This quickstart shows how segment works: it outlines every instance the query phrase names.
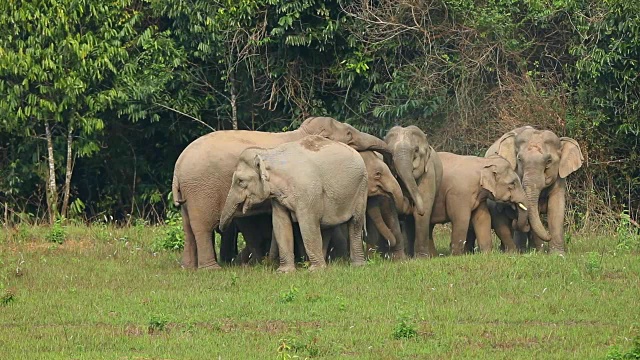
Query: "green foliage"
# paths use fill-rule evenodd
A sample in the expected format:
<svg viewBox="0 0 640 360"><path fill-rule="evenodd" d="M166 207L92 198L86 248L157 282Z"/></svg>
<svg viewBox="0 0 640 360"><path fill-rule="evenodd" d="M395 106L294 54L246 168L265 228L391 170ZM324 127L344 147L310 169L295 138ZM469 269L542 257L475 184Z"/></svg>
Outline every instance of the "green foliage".
<svg viewBox="0 0 640 360"><path fill-rule="evenodd" d="M10 205L9 223L24 221L15 214L32 214L35 221L44 217L47 143L41 140L46 124L51 127L58 189L64 177L68 133L73 141L70 218L128 220L130 216L162 223L171 203L160 195L169 192L174 162L185 145L213 129L230 129L235 119L240 129L279 131L295 129L306 116L329 115L382 138L392 125L416 124L426 131L438 150L469 154L482 153L505 129L526 124L540 126L577 139L588 156L594 189L606 188L614 215L625 206L633 217L640 206L640 147L636 138L640 132L640 90L637 75L640 71L640 12L638 1L526 0L444 0L439 2L351 1L290 0L154 1L43 0L34 2L10 1L0 2L0 203ZM167 248L180 247L178 239L170 240ZM194 122L183 113L203 120ZM573 174L568 180L579 185Z"/></svg>
<svg viewBox="0 0 640 360"><path fill-rule="evenodd" d="M6 306L15 301L15 296L14 292L10 289L4 289L0 286L0 306Z"/></svg>
<svg viewBox="0 0 640 360"><path fill-rule="evenodd" d="M616 234L618 241L615 249L622 251L640 250L640 232L637 227L632 224L632 220L627 211L625 209L620 215L620 220L617 225L616 230Z"/></svg>
<svg viewBox="0 0 640 360"><path fill-rule="evenodd" d="M148 324L148 333L151 334L155 334L161 332L165 330L166 326L169 322L168 317L163 314L152 315L151 317Z"/></svg>
<svg viewBox="0 0 640 360"><path fill-rule="evenodd" d="M596 276L602 274L602 260L603 256L597 252L588 252L586 255L585 268L587 273L591 276Z"/></svg>
<svg viewBox="0 0 640 360"><path fill-rule="evenodd" d="M609 350L606 356L606 360L633 360L640 359L640 338L634 338L632 347L626 351L622 351L619 347L614 347Z"/></svg>
<svg viewBox="0 0 640 360"><path fill-rule="evenodd" d="M289 303L294 301L297 297L299 292L298 288L292 285L289 290L286 291L280 294L280 301L284 303Z"/></svg>
<svg viewBox="0 0 640 360"><path fill-rule="evenodd" d="M163 250L182 250L184 247L184 234L181 215L179 211L169 211L165 219L165 225L163 233L158 236L155 240L153 246L154 251Z"/></svg>
<svg viewBox="0 0 640 360"><path fill-rule="evenodd" d="M399 321L394 328L392 335L394 339L398 340L405 339L409 339L417 337L418 333L414 325L409 317L405 315L399 317Z"/></svg>
<svg viewBox="0 0 640 360"><path fill-rule="evenodd" d="M56 220L48 232L45 236L45 240L58 244L62 244L65 240L67 235L64 227L62 224L62 219L56 219Z"/></svg>

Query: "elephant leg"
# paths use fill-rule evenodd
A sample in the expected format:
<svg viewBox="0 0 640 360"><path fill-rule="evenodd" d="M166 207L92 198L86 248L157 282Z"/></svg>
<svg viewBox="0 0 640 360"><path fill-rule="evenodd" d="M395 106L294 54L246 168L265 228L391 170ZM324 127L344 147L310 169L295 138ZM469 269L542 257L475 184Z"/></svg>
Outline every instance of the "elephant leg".
<svg viewBox="0 0 640 360"><path fill-rule="evenodd" d="M471 214L466 212L455 215L451 220L452 229L451 238L451 251L452 255L460 255L464 253L464 249L471 218Z"/></svg>
<svg viewBox="0 0 640 360"><path fill-rule="evenodd" d="M302 240L308 257L311 264L309 268L312 271L326 267L326 264L323 251L322 231L321 231L319 222L312 218L298 218Z"/></svg>
<svg viewBox="0 0 640 360"><path fill-rule="evenodd" d="M513 236L514 242L519 251L522 252L529 250L529 233L515 230L514 232L513 230Z"/></svg>
<svg viewBox="0 0 640 360"><path fill-rule="evenodd" d="M296 262L304 262L309 260L305 249L299 223L294 223L293 227L294 241L294 254Z"/></svg>
<svg viewBox="0 0 640 360"><path fill-rule="evenodd" d="M182 265L184 268L193 269L197 268L197 249L196 245L195 236L192 230L188 213L186 206L183 205L181 208L182 219L183 223L183 228L185 236L184 246L182 258Z"/></svg>
<svg viewBox="0 0 640 360"><path fill-rule="evenodd" d="M242 232L245 240L246 246L252 255L253 259L259 263L262 259L264 255L262 250L265 245L261 243L264 241L264 236L260 231L261 227L255 225L256 222L260 220L258 216L251 216L253 217L236 218L235 220L239 230Z"/></svg>
<svg viewBox="0 0 640 360"><path fill-rule="evenodd" d="M548 226L551 237L551 240L549 244L551 253L565 254L564 226L565 208L566 179L559 178L555 183L549 194L548 201L546 205ZM542 205L541 209L545 207Z"/></svg>
<svg viewBox="0 0 640 360"><path fill-rule="evenodd" d="M397 211L394 205L390 205L389 211L383 212L383 216L386 223L394 235L396 239L396 245L390 249L392 257L395 260L406 259L405 248L404 249L405 242L404 235L402 232L399 221ZM433 239L431 235L429 237Z"/></svg>
<svg viewBox="0 0 640 360"><path fill-rule="evenodd" d="M431 214L431 207L427 210L425 210L425 214L421 216L416 212L414 213L415 223L415 234L414 251L415 257L437 257L437 251L433 239L429 235L430 218ZM465 238L466 240L466 233Z"/></svg>
<svg viewBox="0 0 640 360"><path fill-rule="evenodd" d="M228 227L225 231L221 232L220 253L220 262L225 263L231 263L238 255L238 246L237 242L238 238L238 230L234 220Z"/></svg>
<svg viewBox="0 0 640 360"><path fill-rule="evenodd" d="M513 232L512 221L505 214L496 212L491 212L491 224L497 236L501 241L501 249L506 252L510 253L514 253L518 251L518 246L517 246L513 236Z"/></svg>
<svg viewBox="0 0 640 360"><path fill-rule="evenodd" d="M213 235L214 225L208 212L194 211L192 206L188 211L189 219L189 223L193 232L197 249L197 265L199 269L220 269L220 267L216 260L216 254L213 239ZM193 254L192 249L189 253Z"/></svg>
<svg viewBox="0 0 640 360"><path fill-rule="evenodd" d="M405 251L409 257L414 257L415 253L414 254L415 234L415 220L412 215L406 217L404 221L404 225L402 228L405 241Z"/></svg>
<svg viewBox="0 0 640 360"><path fill-rule="evenodd" d="M491 224L491 216L489 211L485 202L483 202L473 211L472 215L471 220L478 244L478 246L481 252L492 252Z"/></svg>
<svg viewBox="0 0 640 360"><path fill-rule="evenodd" d="M464 252L467 253L473 253L475 252L476 242L476 234L473 226L469 226L467 233L467 236L465 241Z"/></svg>
<svg viewBox="0 0 640 360"><path fill-rule="evenodd" d="M272 216L273 230L278 247L279 259L279 264L278 272L288 272L295 271L295 265L293 247L293 234L292 221L290 215L289 210L287 209L276 201L272 201Z"/></svg>
<svg viewBox="0 0 640 360"><path fill-rule="evenodd" d="M435 171L426 173L427 178L419 184L419 189L424 201L424 215L419 215L417 211L414 211L415 225L415 234L414 253L416 257L437 257L437 252L433 238L430 237L429 232L429 228L433 206L437 189Z"/></svg>
<svg viewBox="0 0 640 360"><path fill-rule="evenodd" d="M279 255L278 246L276 239L274 230L272 228L271 243L270 241L269 256L269 260L273 263L275 263L278 259Z"/></svg>
<svg viewBox="0 0 640 360"><path fill-rule="evenodd" d="M352 266L360 266L365 264L363 248L363 231L365 211L363 206L362 212L358 214L351 218L348 222L349 241L350 249L350 258Z"/></svg>
<svg viewBox="0 0 640 360"><path fill-rule="evenodd" d="M372 221L367 214L366 230L367 229L365 240L365 245L366 249L365 255L367 259L371 259L375 253L381 250L380 246L383 240L382 240L380 235Z"/></svg>
<svg viewBox="0 0 640 360"><path fill-rule="evenodd" d="M332 259L343 258L349 258L349 250L348 245L349 241L348 234L348 224L340 224L335 230L333 235L331 247L332 247L331 253Z"/></svg>
<svg viewBox="0 0 640 360"><path fill-rule="evenodd" d="M323 251L323 256L326 262L329 260L329 252L333 242L333 237L335 229L333 228L325 228L321 230L322 245Z"/></svg>

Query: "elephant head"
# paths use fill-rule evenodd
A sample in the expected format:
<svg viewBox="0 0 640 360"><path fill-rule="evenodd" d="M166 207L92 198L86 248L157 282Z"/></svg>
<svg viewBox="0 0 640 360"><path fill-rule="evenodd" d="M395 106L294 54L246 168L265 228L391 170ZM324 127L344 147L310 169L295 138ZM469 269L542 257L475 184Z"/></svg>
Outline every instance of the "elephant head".
<svg viewBox="0 0 640 360"><path fill-rule="evenodd" d="M395 126L388 131L385 141L392 155L393 166L399 178L409 193L418 214L423 215L425 212L423 201L418 188L419 179L426 173L428 164L432 151L426 136L418 127L412 125L405 128L399 126Z"/></svg>
<svg viewBox="0 0 640 360"><path fill-rule="evenodd" d="M549 130L537 130L527 125L507 133L500 138L488 151L493 151L507 159L522 180L527 200L527 205L529 209L529 221L532 231L544 241L550 241L550 234L541 222L539 212L539 202L541 191L551 186L559 179L563 179L581 167L583 161L583 157L578 144L575 140L567 137L559 137Z"/></svg>
<svg viewBox="0 0 640 360"><path fill-rule="evenodd" d="M260 153L265 149L250 148L245 150L241 153L237 167L233 174L231 187L221 214L220 223L219 227L222 231L228 226L233 218L234 214L242 204L242 212L245 213L253 206L262 203L270 197L269 174L269 167L265 162Z"/></svg>
<svg viewBox="0 0 640 360"><path fill-rule="evenodd" d="M528 209L525 204L527 202L524 189L518 175L511 167L510 163L504 158L498 155L494 155L487 158L487 163L481 171L480 178L480 186L492 194L493 200L505 203L510 203L516 205L518 209L517 222L518 229L527 228L528 213Z"/></svg>
<svg viewBox="0 0 640 360"><path fill-rule="evenodd" d="M358 151L377 151L385 153L389 153L387 145L384 141L372 135L361 132L348 124L340 122L330 117L309 117L300 126L301 131L308 135L319 135L337 142L341 142L346 144Z"/></svg>
<svg viewBox="0 0 640 360"><path fill-rule="evenodd" d="M404 203L402 190L399 184L382 158L372 151L368 151L364 152L359 152L365 163L368 179L368 197L381 195L391 197L398 207Z"/></svg>

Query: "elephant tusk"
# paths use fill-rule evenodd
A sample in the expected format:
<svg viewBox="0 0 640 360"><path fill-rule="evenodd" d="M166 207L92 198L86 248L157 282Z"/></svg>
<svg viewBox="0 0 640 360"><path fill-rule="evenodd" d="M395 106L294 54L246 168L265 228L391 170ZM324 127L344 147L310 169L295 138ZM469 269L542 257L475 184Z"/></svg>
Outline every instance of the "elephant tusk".
<svg viewBox="0 0 640 360"><path fill-rule="evenodd" d="M518 203L518 207L525 211L527 211L528 210L526 206L522 203Z"/></svg>

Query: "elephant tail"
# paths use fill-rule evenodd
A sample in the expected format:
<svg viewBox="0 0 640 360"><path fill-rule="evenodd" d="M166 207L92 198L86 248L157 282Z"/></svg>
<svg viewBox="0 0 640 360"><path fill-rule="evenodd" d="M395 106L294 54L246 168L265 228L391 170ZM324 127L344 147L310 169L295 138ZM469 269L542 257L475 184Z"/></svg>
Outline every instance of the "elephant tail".
<svg viewBox="0 0 640 360"><path fill-rule="evenodd" d="M178 179L174 173L172 184L172 190L173 202L176 207L177 207L185 203L187 201L182 198L182 194L181 193Z"/></svg>

